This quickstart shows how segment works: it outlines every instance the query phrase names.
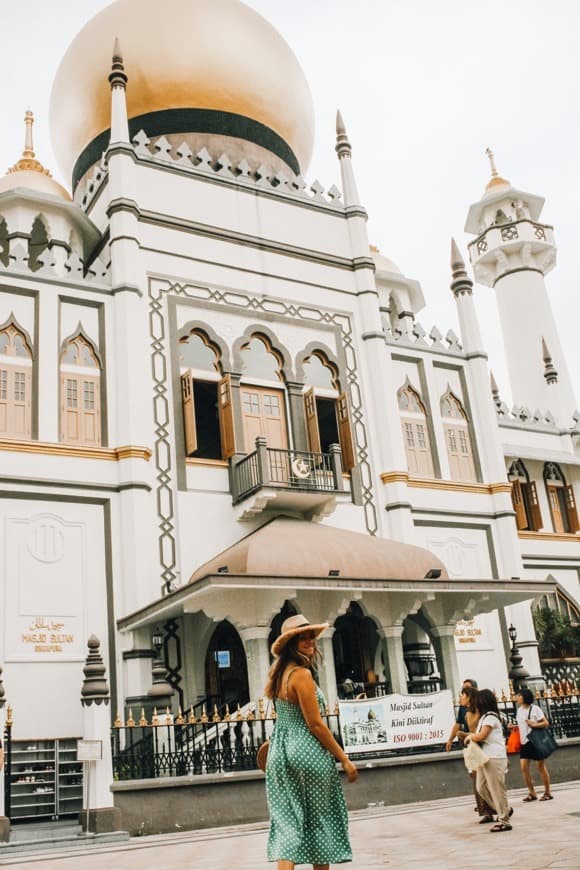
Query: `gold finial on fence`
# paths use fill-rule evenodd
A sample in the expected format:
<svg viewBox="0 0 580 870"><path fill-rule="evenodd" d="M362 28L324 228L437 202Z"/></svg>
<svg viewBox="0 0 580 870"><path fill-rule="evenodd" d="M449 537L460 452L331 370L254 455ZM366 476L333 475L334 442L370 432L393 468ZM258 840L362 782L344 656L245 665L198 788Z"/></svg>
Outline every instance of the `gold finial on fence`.
<svg viewBox="0 0 580 870"><path fill-rule="evenodd" d="M564 689L562 685L560 682L558 692L558 697L564 697L565 694Z"/></svg>
<svg viewBox="0 0 580 870"><path fill-rule="evenodd" d="M135 726L135 722L133 716L132 710L130 707L129 711L129 715L126 723L127 727L133 727Z"/></svg>
<svg viewBox="0 0 580 870"><path fill-rule="evenodd" d="M504 688L502 687L501 697L501 701L502 703L506 703L508 699L505 692Z"/></svg>
<svg viewBox="0 0 580 870"><path fill-rule="evenodd" d="M209 720L208 718L205 703L202 707L202 711L201 718L200 720L202 724L207 724Z"/></svg>
<svg viewBox="0 0 580 870"><path fill-rule="evenodd" d="M190 708L188 716L188 724L196 724L196 718L193 711L193 706L190 706Z"/></svg>
<svg viewBox="0 0 580 870"><path fill-rule="evenodd" d="M7 708L6 725L8 726L12 726L13 724L13 709L11 705L8 705Z"/></svg>
<svg viewBox="0 0 580 870"><path fill-rule="evenodd" d="M166 707L165 716L165 724L167 725L171 724L171 718L172 718L169 706Z"/></svg>
<svg viewBox="0 0 580 870"><path fill-rule="evenodd" d="M185 722L181 707L179 705L178 710L178 715L175 721L177 725L183 725Z"/></svg>
<svg viewBox="0 0 580 870"><path fill-rule="evenodd" d="M264 720L265 718L265 713L264 700L261 696L258 701L258 711L260 720Z"/></svg>
<svg viewBox="0 0 580 870"><path fill-rule="evenodd" d="M229 707L229 704L226 704L225 710L224 721L228 722L232 719L231 718Z"/></svg>
<svg viewBox="0 0 580 870"><path fill-rule="evenodd" d="M120 715L118 711L114 722L114 726L115 728L119 728L123 727L123 723L120 717Z"/></svg>
<svg viewBox="0 0 580 870"><path fill-rule="evenodd" d="M222 720L221 719L219 715L218 709L216 704L214 704L212 719L213 723L218 723Z"/></svg>
<svg viewBox="0 0 580 870"><path fill-rule="evenodd" d="M255 718L255 713L254 711L251 707L246 716L246 721L253 721Z"/></svg>
<svg viewBox="0 0 580 870"><path fill-rule="evenodd" d="M158 714L157 709L155 706L153 710L152 720L151 722L152 726L159 726L159 718Z"/></svg>
<svg viewBox="0 0 580 870"><path fill-rule="evenodd" d="M339 715L339 706L338 699L335 703L334 712L334 716Z"/></svg>
<svg viewBox="0 0 580 870"><path fill-rule="evenodd" d="M243 715L242 713L240 704L238 703L237 707L236 718L239 722L240 721L243 719Z"/></svg>
<svg viewBox="0 0 580 870"><path fill-rule="evenodd" d="M147 726L148 723L145 714L144 708L142 708L139 723L139 727L143 727Z"/></svg>
<svg viewBox="0 0 580 870"><path fill-rule="evenodd" d="M535 699L537 700L541 699L541 695L539 685L537 688L536 686Z"/></svg>
<svg viewBox="0 0 580 870"><path fill-rule="evenodd" d="M324 714L327 718L330 714L330 709L327 703L326 705L325 703Z"/></svg>

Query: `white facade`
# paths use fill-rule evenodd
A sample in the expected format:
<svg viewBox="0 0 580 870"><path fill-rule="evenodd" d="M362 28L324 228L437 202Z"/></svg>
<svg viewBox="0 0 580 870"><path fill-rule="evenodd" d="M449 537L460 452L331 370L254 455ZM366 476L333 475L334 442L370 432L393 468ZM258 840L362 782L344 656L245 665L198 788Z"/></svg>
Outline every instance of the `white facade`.
<svg viewBox="0 0 580 870"><path fill-rule="evenodd" d="M576 608L580 601L580 539L574 499L580 492L580 422L542 275L553 263L553 231L538 223L537 199L505 187L472 208L466 229L478 236L470 245L477 281L495 286L517 409L512 412L490 393L488 362L479 331L471 283L454 250L452 277L462 335L425 333L416 318L425 301L420 286L369 246L364 209L358 198L349 142L340 118L336 140L344 193L307 185L299 175L228 158L211 130L195 155L177 136L130 131L126 113L133 72L118 61L112 76L111 142L76 186L72 202L15 174L0 189L0 214L5 224L0 273L0 331L13 327L29 349L20 356L0 355L0 370L27 372L28 437L7 427L0 440L3 489L0 504L3 681L23 739L41 736L32 709L43 710L44 737L80 737L82 718L79 694L88 636L100 637L114 698L111 712L146 706L151 683L151 635L162 630L175 710L210 699L233 703L259 697L269 665L268 644L273 622L287 600L313 620L336 624L321 643L327 659L321 680L331 700L350 671L363 683L371 671L395 691L407 692L410 662L426 657L443 684L455 691L464 675L499 691L507 689L507 625L515 624L526 667L536 679L541 674L530 606L535 594L553 591L554 585L534 586L551 574ZM187 581L206 563L280 515L426 548L446 566L449 582L413 576L407 588L333 579L261 576L238 586L224 571L221 586ZM249 468L257 434L281 454L258 452L280 476L244 489L240 467ZM368 632L354 652L346 612ZM182 375L193 392L197 421L183 409ZM318 443L303 396L313 384ZM542 337L551 355L557 381L547 383ZM524 512L511 501L514 482L525 487ZM230 668L215 669L218 651L230 651ZM216 429L215 403L223 400L229 410ZM305 463L311 486L300 485L300 451ZM516 198L521 214L508 212ZM500 207L507 221L495 225Z"/></svg>

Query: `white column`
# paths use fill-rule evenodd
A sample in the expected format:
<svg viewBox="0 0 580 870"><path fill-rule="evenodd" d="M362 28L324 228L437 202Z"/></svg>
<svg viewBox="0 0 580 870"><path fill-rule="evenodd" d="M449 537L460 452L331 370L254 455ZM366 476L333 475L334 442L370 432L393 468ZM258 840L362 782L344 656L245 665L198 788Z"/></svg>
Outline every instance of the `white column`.
<svg viewBox="0 0 580 870"><path fill-rule="evenodd" d="M407 694L407 687L408 677L403 652L402 636L403 632L403 624L399 625L382 625L382 631L384 638L386 665L388 669L389 677L391 685L390 688L391 693Z"/></svg>
<svg viewBox="0 0 580 870"><path fill-rule="evenodd" d="M270 667L270 659L268 641L270 630L269 626L252 626L240 630L240 635L246 651L250 700L256 702L260 698L264 698L264 690L267 680Z"/></svg>
<svg viewBox="0 0 580 870"><path fill-rule="evenodd" d="M325 696L328 707L331 713L333 711L338 697L337 693L336 676L332 638L335 631L334 627L329 627L324 633L324 635L317 640L317 644L322 654L323 660L319 670L319 682L321 690Z"/></svg>
<svg viewBox="0 0 580 870"><path fill-rule="evenodd" d="M439 648L442 673L446 688L451 690L453 698L457 697L461 686L461 680L459 672L454 636L455 630L455 625L443 625L441 626L434 626L431 630L431 635L436 641Z"/></svg>

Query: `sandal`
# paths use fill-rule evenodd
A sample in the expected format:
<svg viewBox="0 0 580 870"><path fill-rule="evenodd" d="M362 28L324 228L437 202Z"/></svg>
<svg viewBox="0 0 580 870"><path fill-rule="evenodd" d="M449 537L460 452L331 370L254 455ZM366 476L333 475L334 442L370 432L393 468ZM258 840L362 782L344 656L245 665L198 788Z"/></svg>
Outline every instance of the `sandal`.
<svg viewBox="0 0 580 870"><path fill-rule="evenodd" d="M539 798L540 801L544 801L553 800L554 796L550 793L544 793L541 798Z"/></svg>
<svg viewBox="0 0 580 870"><path fill-rule="evenodd" d="M495 832L512 831L512 825L508 823L499 823L490 828L490 832Z"/></svg>
<svg viewBox="0 0 580 870"><path fill-rule="evenodd" d="M491 816L485 815L487 816L483 816L479 821L479 824L489 824L494 822L494 820L493 816Z"/></svg>
<svg viewBox="0 0 580 870"><path fill-rule="evenodd" d="M523 800L523 802L530 802L538 800L537 795L533 794L528 794Z"/></svg>

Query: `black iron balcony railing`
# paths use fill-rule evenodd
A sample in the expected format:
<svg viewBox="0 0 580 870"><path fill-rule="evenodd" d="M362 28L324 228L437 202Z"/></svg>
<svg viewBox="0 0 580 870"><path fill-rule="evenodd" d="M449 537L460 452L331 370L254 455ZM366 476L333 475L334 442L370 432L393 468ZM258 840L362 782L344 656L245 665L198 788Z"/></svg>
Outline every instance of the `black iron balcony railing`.
<svg viewBox="0 0 580 870"><path fill-rule="evenodd" d="M231 477L233 501L235 505L264 487L270 487L296 491L325 492L332 493L344 490L340 446L331 444L328 453L318 453L288 449L269 448L265 438L259 437L256 440L256 450L231 465Z"/></svg>

